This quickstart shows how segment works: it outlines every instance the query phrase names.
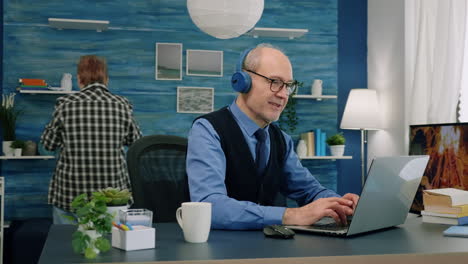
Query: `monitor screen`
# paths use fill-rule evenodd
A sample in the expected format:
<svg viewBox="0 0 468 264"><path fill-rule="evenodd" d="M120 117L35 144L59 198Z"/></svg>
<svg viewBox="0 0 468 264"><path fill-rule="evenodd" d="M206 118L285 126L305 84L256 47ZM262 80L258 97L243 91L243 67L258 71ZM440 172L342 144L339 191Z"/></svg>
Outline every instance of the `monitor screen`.
<svg viewBox="0 0 468 264"><path fill-rule="evenodd" d="M468 190L468 123L450 123L446 124L410 125L410 138L409 155L418 155L425 154L430 156L428 164L411 208L411 211L418 213L423 210L422 191L426 189L449 188L455 188Z"/></svg>

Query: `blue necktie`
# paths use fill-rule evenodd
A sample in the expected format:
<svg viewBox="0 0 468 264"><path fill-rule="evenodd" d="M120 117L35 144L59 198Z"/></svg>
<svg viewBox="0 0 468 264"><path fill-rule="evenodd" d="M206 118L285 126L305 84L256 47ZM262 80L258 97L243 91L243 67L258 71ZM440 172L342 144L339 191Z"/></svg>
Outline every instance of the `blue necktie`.
<svg viewBox="0 0 468 264"><path fill-rule="evenodd" d="M255 160L257 171L257 175L261 176L263 173L267 164L267 160L266 145L265 140L266 142L266 133L263 129L259 128L255 133L255 136L258 141L256 145L256 162Z"/></svg>

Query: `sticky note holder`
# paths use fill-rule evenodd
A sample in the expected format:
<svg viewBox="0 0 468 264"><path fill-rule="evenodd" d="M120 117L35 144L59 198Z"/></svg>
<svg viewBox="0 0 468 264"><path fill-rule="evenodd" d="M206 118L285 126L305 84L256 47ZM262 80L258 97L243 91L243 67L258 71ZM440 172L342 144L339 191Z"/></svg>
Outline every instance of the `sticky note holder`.
<svg viewBox="0 0 468 264"><path fill-rule="evenodd" d="M145 226L134 226L133 230L127 231L113 227L112 228L112 246L120 249L128 251L155 248L155 239L156 233L154 228Z"/></svg>

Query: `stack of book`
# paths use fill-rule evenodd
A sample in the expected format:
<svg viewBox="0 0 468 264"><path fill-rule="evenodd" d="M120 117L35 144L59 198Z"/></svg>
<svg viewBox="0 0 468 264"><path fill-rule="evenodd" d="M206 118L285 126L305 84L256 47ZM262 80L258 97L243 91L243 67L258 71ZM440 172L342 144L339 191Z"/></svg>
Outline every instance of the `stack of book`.
<svg viewBox="0 0 468 264"><path fill-rule="evenodd" d="M36 79L24 78L20 78L19 81L19 85L18 89L21 90L47 90L49 86L44 79Z"/></svg>
<svg viewBox="0 0 468 264"><path fill-rule="evenodd" d="M326 133L322 131L320 130L322 129L315 129L305 133L300 134L300 139L304 140L307 146L307 156L326 156Z"/></svg>
<svg viewBox="0 0 468 264"><path fill-rule="evenodd" d="M468 191L461 190L453 188L445 188L441 189L423 190L423 198L424 210L421 211L422 217L422 221L428 223L433 223L453 225L468 225Z"/></svg>

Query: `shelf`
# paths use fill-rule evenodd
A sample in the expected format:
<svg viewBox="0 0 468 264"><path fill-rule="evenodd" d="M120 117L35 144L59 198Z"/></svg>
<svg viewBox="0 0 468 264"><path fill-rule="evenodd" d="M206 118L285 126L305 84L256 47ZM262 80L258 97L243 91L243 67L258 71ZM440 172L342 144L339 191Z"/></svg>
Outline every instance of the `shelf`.
<svg viewBox="0 0 468 264"><path fill-rule="evenodd" d="M316 159L333 159L331 160L340 159L352 159L352 156L306 156L304 157L298 157L302 160L309 159L309 160Z"/></svg>
<svg viewBox="0 0 468 264"><path fill-rule="evenodd" d="M307 33L309 31L306 29L299 29L277 28L269 28L255 27L250 31L246 33L246 35L250 35L254 37L254 38L263 37L280 37L292 39L300 37Z"/></svg>
<svg viewBox="0 0 468 264"><path fill-rule="evenodd" d="M89 20L75 19L53 18L48 18L49 25L60 30L65 29L72 29L91 30L95 30L98 32L102 32L103 30L107 30L109 25L109 21L101 20Z"/></svg>
<svg viewBox="0 0 468 264"><path fill-rule="evenodd" d="M49 90L19 90L20 93L29 94L70 94L78 92L79 91L67 91Z"/></svg>
<svg viewBox="0 0 468 264"><path fill-rule="evenodd" d="M55 159L55 156L48 156L42 155L44 156L38 155L36 156L0 156L0 160L4 160L15 159L19 160L34 159L45 159L43 160L50 159Z"/></svg>
<svg viewBox="0 0 468 264"><path fill-rule="evenodd" d="M307 95L293 95L294 98L303 99L316 99L314 100L321 101L323 99L335 99L338 97L335 95L323 95L319 96Z"/></svg>

